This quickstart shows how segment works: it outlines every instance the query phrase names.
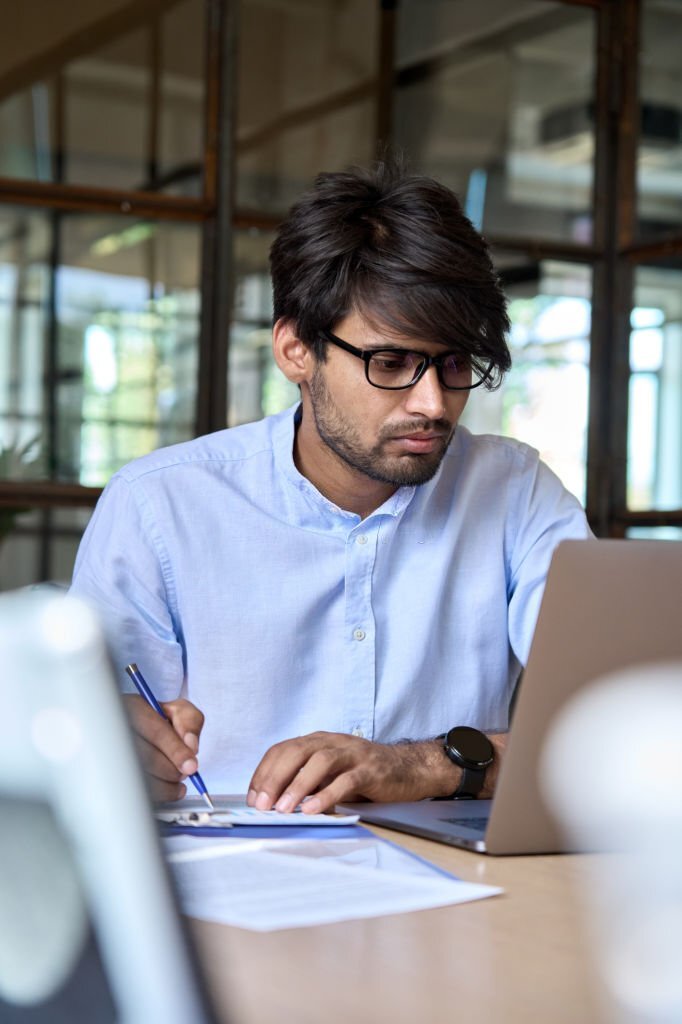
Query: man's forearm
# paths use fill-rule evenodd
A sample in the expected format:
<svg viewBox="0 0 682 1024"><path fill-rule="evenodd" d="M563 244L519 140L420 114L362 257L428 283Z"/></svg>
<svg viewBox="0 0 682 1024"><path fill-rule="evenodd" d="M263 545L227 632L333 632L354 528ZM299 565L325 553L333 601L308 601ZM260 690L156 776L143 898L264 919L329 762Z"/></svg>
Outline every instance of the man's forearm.
<svg viewBox="0 0 682 1024"><path fill-rule="evenodd" d="M314 813L331 809L338 803L363 799L381 802L398 802L452 796L459 786L462 770L447 757L441 739L386 744L337 733L317 732L278 743L267 751L253 774L246 801L261 810L275 809L287 813L303 802L303 811ZM500 756L504 747L505 735L489 736L495 751L493 762L488 768L481 796L491 795L495 784Z"/></svg>
<svg viewBox="0 0 682 1024"><path fill-rule="evenodd" d="M406 742L397 744L405 760L407 788L411 789L411 794L402 798L413 800L437 797L444 798L451 797L458 787L462 777L462 768L455 764L445 753L442 739L438 738L430 741ZM482 798L490 798L495 790L501 760L506 746L507 733L487 734L494 748L494 762L486 769L484 785L478 797Z"/></svg>

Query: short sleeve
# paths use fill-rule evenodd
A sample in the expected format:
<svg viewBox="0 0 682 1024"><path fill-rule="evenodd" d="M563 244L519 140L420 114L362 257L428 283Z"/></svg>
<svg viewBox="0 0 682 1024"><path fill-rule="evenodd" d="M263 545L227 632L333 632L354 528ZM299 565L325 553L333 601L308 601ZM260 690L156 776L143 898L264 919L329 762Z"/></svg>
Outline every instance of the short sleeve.
<svg viewBox="0 0 682 1024"><path fill-rule="evenodd" d="M172 699L180 694L183 680L183 653L173 611L173 583L169 561L165 555L162 538L142 494L134 491L134 486L118 473L108 484L99 501L81 542L76 561L70 592L85 600L94 610L104 630L117 674L124 689L131 689L124 667L135 661L153 684L160 699Z"/></svg>
<svg viewBox="0 0 682 1024"><path fill-rule="evenodd" d="M593 536L580 503L564 486L556 475L538 459L531 470L527 471L519 498L518 516L515 520L514 535L511 540L511 552L509 586L509 638L514 653L522 665L526 663L553 552L560 542L567 539L587 539Z"/></svg>

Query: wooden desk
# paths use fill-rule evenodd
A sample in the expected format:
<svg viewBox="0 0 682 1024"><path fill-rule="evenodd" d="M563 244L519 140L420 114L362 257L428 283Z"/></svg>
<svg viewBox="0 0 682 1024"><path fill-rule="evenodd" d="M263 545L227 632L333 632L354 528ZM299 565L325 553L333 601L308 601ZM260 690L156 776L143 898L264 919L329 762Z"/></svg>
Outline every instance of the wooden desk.
<svg viewBox="0 0 682 1024"><path fill-rule="evenodd" d="M430 1024L434 1022L465 1021L474 1024L601 1024L612 1021L593 970L578 897L591 857L570 855L497 858L485 857L395 832L374 828L375 833L385 836L466 880L502 886L506 894L477 902L432 910L269 933L256 933L205 922L191 923L210 984L232 1024L382 1024Z"/></svg>

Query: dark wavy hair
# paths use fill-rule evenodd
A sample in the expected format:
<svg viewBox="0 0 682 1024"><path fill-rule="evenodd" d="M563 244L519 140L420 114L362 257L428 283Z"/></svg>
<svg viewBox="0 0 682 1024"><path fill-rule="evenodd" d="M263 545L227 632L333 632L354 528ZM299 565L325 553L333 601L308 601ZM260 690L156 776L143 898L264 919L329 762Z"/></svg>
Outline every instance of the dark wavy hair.
<svg viewBox="0 0 682 1024"><path fill-rule="evenodd" d="M353 311L397 335L442 344L462 355L481 376L491 367L484 384L491 389L498 386L512 362L505 337L510 327L505 299L485 241L468 220L454 192L433 179L406 173L396 162L382 161L370 168L351 168L343 172L319 174L312 188L293 205L270 250L270 261L274 295L274 320L285 319L294 323L298 337L312 348L319 360L326 359L326 347L319 336Z"/></svg>

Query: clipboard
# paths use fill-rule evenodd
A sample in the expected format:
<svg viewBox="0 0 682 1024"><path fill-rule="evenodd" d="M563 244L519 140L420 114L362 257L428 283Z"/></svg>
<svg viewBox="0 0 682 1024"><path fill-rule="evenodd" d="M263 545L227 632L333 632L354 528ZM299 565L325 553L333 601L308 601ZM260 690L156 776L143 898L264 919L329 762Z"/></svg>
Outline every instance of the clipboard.
<svg viewBox="0 0 682 1024"><path fill-rule="evenodd" d="M219 797L215 799L215 809L210 811L191 797L175 804L163 804L154 809L162 835L176 835L185 834L210 837L229 836L244 838L310 838L313 834L318 838L350 838L352 829L357 826L359 815L304 814L299 810L288 814L275 811L260 811L247 805L243 798ZM362 828L362 834L367 834L367 830Z"/></svg>
<svg viewBox="0 0 682 1024"><path fill-rule="evenodd" d="M293 839L297 840L322 839L336 839L367 838L374 835L365 826L352 824L340 826L328 825L318 825L312 829L306 825L247 825L217 826L188 825L159 821L159 832L164 838L182 835L190 835L199 838L213 838L224 837L238 839Z"/></svg>

